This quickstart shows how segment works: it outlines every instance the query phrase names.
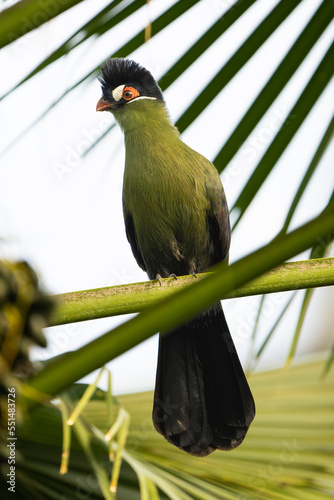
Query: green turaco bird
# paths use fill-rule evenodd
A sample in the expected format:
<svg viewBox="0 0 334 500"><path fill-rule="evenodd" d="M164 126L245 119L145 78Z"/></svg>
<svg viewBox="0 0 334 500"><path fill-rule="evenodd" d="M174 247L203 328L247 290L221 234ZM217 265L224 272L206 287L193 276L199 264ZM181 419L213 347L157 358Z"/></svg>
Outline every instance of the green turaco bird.
<svg viewBox="0 0 334 500"><path fill-rule="evenodd" d="M171 123L161 90L150 72L132 60L114 58L107 61L101 68L102 97L97 103L97 111L110 110L124 132L126 155L123 190L123 206L126 234L137 262L150 278L201 273L216 263L228 260L230 237L229 214L222 184L217 170L207 159L186 145L181 139L178 131ZM205 456L217 449L224 450L233 449L242 442L255 414L255 405L228 328L221 305L217 303L197 317L160 338L153 412L153 422L156 429L171 443L192 455Z"/></svg>

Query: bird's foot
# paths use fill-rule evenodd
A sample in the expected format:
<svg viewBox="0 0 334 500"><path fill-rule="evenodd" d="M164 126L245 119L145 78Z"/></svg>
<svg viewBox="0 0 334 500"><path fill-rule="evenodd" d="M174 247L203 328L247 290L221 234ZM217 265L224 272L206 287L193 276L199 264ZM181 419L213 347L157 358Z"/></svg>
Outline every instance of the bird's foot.
<svg viewBox="0 0 334 500"><path fill-rule="evenodd" d="M161 287L162 284L162 278L160 274L157 274L156 277L156 279L159 283ZM177 275L175 273L171 273L168 277L169 278L174 278L172 279L177 280Z"/></svg>

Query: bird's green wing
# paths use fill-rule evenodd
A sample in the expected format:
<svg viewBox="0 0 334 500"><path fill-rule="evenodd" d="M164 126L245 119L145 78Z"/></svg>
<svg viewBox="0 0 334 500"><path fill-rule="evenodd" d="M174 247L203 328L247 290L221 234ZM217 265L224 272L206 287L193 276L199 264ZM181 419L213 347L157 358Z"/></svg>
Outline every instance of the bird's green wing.
<svg viewBox="0 0 334 500"><path fill-rule="evenodd" d="M131 247L134 256L138 264L143 271L147 271L144 260L139 248L137 237L135 231L133 219L132 215L124 209L124 219L125 223L126 235Z"/></svg>
<svg viewBox="0 0 334 500"><path fill-rule="evenodd" d="M210 266L225 260L228 261L230 242L230 230L229 213L224 191L219 178L213 179L210 176L209 182L206 182L206 188L207 196L210 201L210 207L207 214L207 224L210 236Z"/></svg>

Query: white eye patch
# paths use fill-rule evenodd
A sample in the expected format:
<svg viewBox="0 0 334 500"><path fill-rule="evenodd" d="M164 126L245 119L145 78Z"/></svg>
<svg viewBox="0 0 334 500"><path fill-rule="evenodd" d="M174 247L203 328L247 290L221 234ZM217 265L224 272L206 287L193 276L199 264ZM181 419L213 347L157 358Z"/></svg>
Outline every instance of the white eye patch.
<svg viewBox="0 0 334 500"><path fill-rule="evenodd" d="M115 101L118 101L122 98L124 87L125 89L125 85L121 85L117 87L112 91L112 95Z"/></svg>
<svg viewBox="0 0 334 500"><path fill-rule="evenodd" d="M140 96L130 101L129 100L127 104L130 104L132 102L137 101L141 99L157 100L157 98L156 97L144 96Z"/></svg>

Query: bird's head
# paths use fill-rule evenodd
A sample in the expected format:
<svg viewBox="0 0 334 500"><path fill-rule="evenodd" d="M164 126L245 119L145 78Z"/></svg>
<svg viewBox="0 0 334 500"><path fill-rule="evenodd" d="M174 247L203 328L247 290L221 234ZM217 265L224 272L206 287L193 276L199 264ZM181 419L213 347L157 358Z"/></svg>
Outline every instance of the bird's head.
<svg viewBox="0 0 334 500"><path fill-rule="evenodd" d="M101 74L98 78L102 87L102 96L97 104L96 111L102 111L106 110L113 111L120 110L126 106L136 101L143 100L155 100L164 103L164 99L160 88L150 72L134 61L128 59L114 58L105 62L101 68Z"/></svg>

